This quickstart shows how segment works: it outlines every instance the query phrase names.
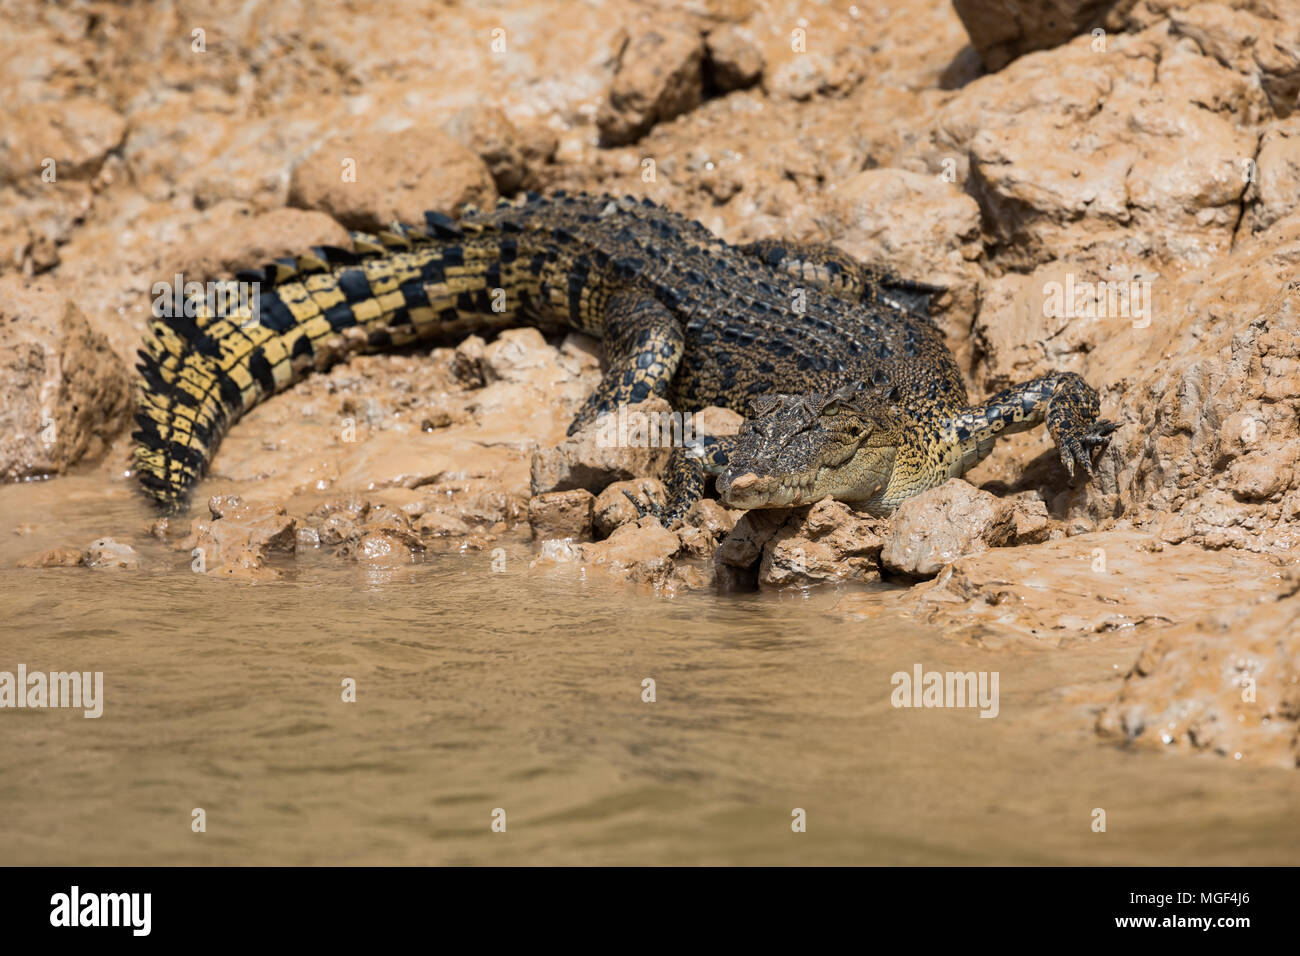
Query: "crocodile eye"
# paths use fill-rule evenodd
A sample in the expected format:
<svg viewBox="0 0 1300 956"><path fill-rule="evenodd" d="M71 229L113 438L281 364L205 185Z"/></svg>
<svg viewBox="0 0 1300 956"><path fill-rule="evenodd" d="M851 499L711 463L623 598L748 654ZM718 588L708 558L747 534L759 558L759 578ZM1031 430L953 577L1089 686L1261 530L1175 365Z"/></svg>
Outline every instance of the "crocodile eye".
<svg viewBox="0 0 1300 956"><path fill-rule="evenodd" d="M839 411L839 406L835 403L830 403L823 408L821 414L827 417L836 415Z"/></svg>

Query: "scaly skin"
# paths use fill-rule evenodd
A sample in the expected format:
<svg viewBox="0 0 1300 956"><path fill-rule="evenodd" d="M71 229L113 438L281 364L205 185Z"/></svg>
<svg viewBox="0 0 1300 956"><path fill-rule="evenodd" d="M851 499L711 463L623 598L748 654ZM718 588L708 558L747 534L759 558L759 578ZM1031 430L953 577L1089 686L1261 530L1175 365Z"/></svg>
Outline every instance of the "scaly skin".
<svg viewBox="0 0 1300 956"><path fill-rule="evenodd" d="M864 267L834 248L766 242L731 247L699 225L643 200L557 193L462 216L458 221L430 213L423 228L396 225L378 236L354 232L354 250L321 248L238 277L263 283L256 324L212 313L200 304L194 316L154 320L142 356L137 468L145 492L167 513L182 511L226 429L258 401L352 354L469 332L528 324L572 327L604 339L607 372L570 427L570 433L621 405L661 395L682 413L716 405L743 411L751 401L776 393L829 393L848 386L887 399L879 414L914 423L894 455L900 464L917 457L911 443L929 442L931 455L967 445L960 431L985 427L972 418L957 367L924 309L933 288ZM704 473L720 474L728 467L731 440L709 439L700 448L674 451L666 518L679 517L703 489ZM1061 420L1058 441L1082 442L1095 419L1096 395L1079 382L1092 404ZM928 472L916 480L894 473L890 488L916 487L934 478ZM956 423L947 438L935 428L940 420ZM745 460L761 471L762 455Z"/></svg>

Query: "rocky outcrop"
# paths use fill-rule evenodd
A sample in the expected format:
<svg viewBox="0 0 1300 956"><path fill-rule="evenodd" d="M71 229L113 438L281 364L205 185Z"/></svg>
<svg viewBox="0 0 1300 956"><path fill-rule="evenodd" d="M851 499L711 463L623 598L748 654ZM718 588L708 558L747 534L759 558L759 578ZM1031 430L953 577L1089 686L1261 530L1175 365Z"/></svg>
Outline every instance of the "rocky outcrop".
<svg viewBox="0 0 1300 956"><path fill-rule="evenodd" d="M699 104L703 95L704 42L697 31L669 24L644 27L627 39L617 54L617 64L611 86L595 120L604 146L614 146L634 142L655 124L689 111Z"/></svg>
<svg viewBox="0 0 1300 956"><path fill-rule="evenodd" d="M960 557L981 552L988 548L1037 543L1047 539L1052 529L1046 506L1040 499L1027 495L999 498L960 479L951 480L905 501L889 518L884 529L885 543L880 555L881 565L890 571L910 578L930 578Z"/></svg>
<svg viewBox="0 0 1300 956"><path fill-rule="evenodd" d="M961 479L951 479L944 484L905 501L890 518L887 541L880 555L884 566L897 573L917 577L930 577L958 558L987 548L984 538L998 517L999 501L994 495L977 490Z"/></svg>
<svg viewBox="0 0 1300 956"><path fill-rule="evenodd" d="M1170 545L1140 531L1124 530L1055 537L1029 548L990 548L954 560L933 579L886 595L868 592L843 595L836 610L852 619L872 618L888 613L901 613L944 628L951 637L993 648L1008 647L1021 649L1064 648L1102 641L1125 652L1172 626L1191 625L1224 607L1223 581L1233 580L1232 602L1248 605L1286 593L1288 586L1280 577L1284 562L1271 556L1210 551L1191 544Z"/></svg>
<svg viewBox="0 0 1300 956"><path fill-rule="evenodd" d="M1000 70L1012 60L1028 52L1055 46L1098 25L1116 0L983 0L953 0L953 4L986 68L991 71Z"/></svg>
<svg viewBox="0 0 1300 956"><path fill-rule="evenodd" d="M750 87L760 79L765 62L762 50L756 42L751 32L735 24L725 24L709 32L706 38L706 77L721 93Z"/></svg>
<svg viewBox="0 0 1300 956"><path fill-rule="evenodd" d="M1246 76L1263 90L1276 114L1284 118L1300 108L1300 23L1289 0L1242 0L1236 3L1189 3L1176 0L1159 0L1153 3L1128 3L1126 16L1130 23L1157 23L1162 15L1168 16L1170 32L1193 40L1201 51L1231 69Z"/></svg>
<svg viewBox="0 0 1300 956"><path fill-rule="evenodd" d="M671 453L673 428L672 408L665 400L656 398L643 403L623 407L617 412L593 422L557 446L538 449L533 455L531 465L533 494L582 488L598 493L614 482L660 475Z"/></svg>
<svg viewBox="0 0 1300 956"><path fill-rule="evenodd" d="M1142 34L1110 37L1104 53L1094 51L1092 38L1082 37L1053 51L1034 54L969 84L943 108L939 121L939 145L952 148L957 178L980 204L989 256L1001 268L1024 272L1056 259L1090 264L1104 278L1130 278L1171 263L1175 269L1202 266L1230 251L1248 180L1243 174L1259 143L1254 124L1267 115L1267 102L1249 80L1155 26Z"/></svg>
<svg viewBox="0 0 1300 956"><path fill-rule="evenodd" d="M590 537L593 523L593 505L595 498L586 488L541 494L534 497L529 501L528 517L534 539L553 539L557 538L578 539Z"/></svg>
<svg viewBox="0 0 1300 956"><path fill-rule="evenodd" d="M92 331L80 309L51 283L10 277L0 279L0 480L12 480L61 473L80 461L94 461L103 456L128 419L130 396L126 371L103 337Z"/></svg>
<svg viewBox="0 0 1300 956"><path fill-rule="evenodd" d="M1099 735L1139 750L1208 751L1242 762L1292 768L1300 767L1300 596L1296 593L1300 581L1292 571L1286 593L1272 595L1251 606L1213 613L1186 625L1164 629L1143 648L1115 699L1099 713L1096 725Z"/></svg>
<svg viewBox="0 0 1300 956"><path fill-rule="evenodd" d="M290 182L288 199L291 206L324 212L349 228L374 231L395 222L421 223L426 209L452 214L464 205L490 206L497 194L492 174L479 155L442 131L417 126L394 132L379 132L372 129L333 136L294 169Z"/></svg>
<svg viewBox="0 0 1300 956"><path fill-rule="evenodd" d="M0 133L0 185L12 185L28 193L55 186L61 181L90 180L100 171L109 154L122 144L127 129L123 117L106 103L89 96L73 96L54 103L26 103L7 111L5 127Z"/></svg>
<svg viewBox="0 0 1300 956"><path fill-rule="evenodd" d="M884 542L878 534L881 525L877 520L855 514L845 504L825 499L808 509L797 509L775 532L765 545L758 573L760 586L776 588L833 582L871 582L880 579L880 558Z"/></svg>
<svg viewBox="0 0 1300 956"><path fill-rule="evenodd" d="M278 577L280 572L266 566L269 555L273 553L293 554L297 546L297 520L285 513L283 506L271 504L247 503L235 495L213 496L208 503L209 517L200 517L193 520L188 538L179 545L191 554L191 568L197 572L244 579L264 579Z"/></svg>

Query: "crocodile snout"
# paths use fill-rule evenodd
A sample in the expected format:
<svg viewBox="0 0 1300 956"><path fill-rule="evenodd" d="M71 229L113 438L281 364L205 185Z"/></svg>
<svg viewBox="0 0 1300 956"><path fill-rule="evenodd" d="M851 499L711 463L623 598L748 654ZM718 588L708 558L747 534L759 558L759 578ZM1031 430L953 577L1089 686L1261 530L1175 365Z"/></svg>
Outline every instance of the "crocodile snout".
<svg viewBox="0 0 1300 956"><path fill-rule="evenodd" d="M764 478L751 471L746 471L735 476L728 472L717 479L716 486L720 498L730 507L742 509L769 506L774 482L770 477Z"/></svg>

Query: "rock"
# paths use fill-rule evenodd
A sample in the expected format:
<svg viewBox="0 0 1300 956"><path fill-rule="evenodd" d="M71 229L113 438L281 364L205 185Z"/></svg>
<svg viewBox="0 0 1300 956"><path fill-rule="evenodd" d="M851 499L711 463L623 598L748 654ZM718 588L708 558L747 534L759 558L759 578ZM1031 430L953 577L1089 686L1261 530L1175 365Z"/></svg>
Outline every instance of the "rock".
<svg viewBox="0 0 1300 956"><path fill-rule="evenodd" d="M1055 50L1023 57L999 72L971 82L941 109L936 160L946 152L960 184L979 202L992 266L1025 273L1051 260L1072 259L1118 278L1151 272L1153 263L1176 262L1183 268L1201 266L1230 251L1246 185L1241 162L1255 154L1256 136L1238 120L1262 112L1262 96L1242 76L1154 31L1146 35L1109 37L1106 55L1094 53L1086 36Z"/></svg>
<svg viewBox="0 0 1300 956"><path fill-rule="evenodd" d="M1296 592L1298 582L1293 573L1288 593L1265 599L1251 607L1221 611L1182 625L1162 630L1145 645L1114 700L1097 715L1097 733L1138 749L1194 751L1205 750L1248 763L1294 769L1300 764L1300 596Z"/></svg>
<svg viewBox="0 0 1300 956"><path fill-rule="evenodd" d="M489 207L497 195L489 170L478 156L447 134L431 128L417 127L395 133L360 132L333 137L293 169L288 202L293 206L325 212L349 228L372 231L384 228L394 221L422 225L426 209L453 215L463 203Z"/></svg>
<svg viewBox="0 0 1300 956"><path fill-rule="evenodd" d="M984 533L984 541L991 547L1009 547L1028 544L1040 543L1048 539L1051 529L1050 517L1045 503L1038 498L1023 495L999 500L994 520Z"/></svg>
<svg viewBox="0 0 1300 956"><path fill-rule="evenodd" d="M390 530L372 530L361 535L359 539L348 543L343 551L360 563L376 566L400 566L409 564L416 560L423 551L423 546L415 536Z"/></svg>
<svg viewBox="0 0 1300 956"><path fill-rule="evenodd" d="M1210 274L1192 274L1168 291L1168 305L1158 314L1178 318L1176 326L1100 343L1091 363L1101 368L1137 365L1126 384L1125 416L1143 425L1118 431L1098 463L1098 480L1082 488L1089 511L1105 512L1105 488L1112 486L1124 516L1141 521L1163 512L1176 514L1189 532L1188 541L1240 548L1293 550L1300 542L1284 504L1296 490L1299 431L1294 409L1300 401L1300 297L1290 285L1300 253L1300 217L1291 216L1245 241Z"/></svg>
<svg viewBox="0 0 1300 956"><path fill-rule="evenodd" d="M287 207L252 216L243 205L228 203L213 209L200 228L195 228L192 242L184 244L173 270L183 275L184 281L226 278L243 268L258 268L278 257L302 255L315 245L350 248L351 242L347 229L324 213ZM174 281L171 274L166 274L166 281Z"/></svg>
<svg viewBox="0 0 1300 956"><path fill-rule="evenodd" d="M692 588L708 586L709 576L708 571L690 566L678 566L673 558L683 551L679 535L665 529L655 517L646 517L636 523L620 526L605 541L577 544L567 538L543 540L538 557L529 565L536 569L566 569L599 570L621 580L651 584L657 589L676 590L682 587Z"/></svg>
<svg viewBox="0 0 1300 956"><path fill-rule="evenodd" d="M546 493L534 497L529 501L528 515L534 539L567 538L577 539L590 538L593 521L593 503L595 499L591 492L584 489Z"/></svg>
<svg viewBox="0 0 1300 956"><path fill-rule="evenodd" d="M885 533L885 543L880 555L880 564L892 572L914 577L931 577L959 557L985 550L988 546L984 539L997 520L999 513L998 499L993 495L975 488L963 480L954 478L903 502L890 517Z"/></svg>
<svg viewBox="0 0 1300 956"><path fill-rule="evenodd" d="M685 524L697 528L716 538L721 538L731 533L743 512L729 509L712 499L702 498L693 504L684 517Z"/></svg>
<svg viewBox="0 0 1300 956"><path fill-rule="evenodd" d="M353 499L337 502L329 502L315 509L309 517L310 525L317 533L320 543L325 546L339 545L357 535L357 526L369 509L368 502Z"/></svg>
<svg viewBox="0 0 1300 956"><path fill-rule="evenodd" d="M381 567L391 567L409 564L419 559L425 551L425 546L406 512L397 508L353 497L324 505L313 512L313 516L320 524L322 544L337 545L339 555L361 563ZM453 525L449 522L439 527L432 518L426 522L421 518L425 532L435 537L447 532Z"/></svg>
<svg viewBox="0 0 1300 956"><path fill-rule="evenodd" d="M99 459L127 424L131 400L129 382L125 368L104 337L92 330L79 309L48 280L32 281L10 276L0 278L0 480L12 480L64 472L75 463Z"/></svg>
<svg viewBox="0 0 1300 956"><path fill-rule="evenodd" d="M207 572L216 577L246 581L256 581L273 580L282 576L278 570L266 566L264 555L260 552L247 549L239 549L228 556L228 560Z"/></svg>
<svg viewBox="0 0 1300 956"><path fill-rule="evenodd" d="M210 518L195 518L191 524L191 533L179 546L193 557L192 567L199 572L243 579L268 579L279 575L271 569L265 568L265 559L270 552L295 554L299 541L297 519L286 514L284 507L278 504L245 501L238 495L218 495L210 498L208 504Z"/></svg>
<svg viewBox="0 0 1300 956"><path fill-rule="evenodd" d="M1256 6L1255 10L1234 8L1239 4L1203 3L1180 5L1167 10L1171 35L1189 37L1207 54L1225 66L1245 75L1264 91L1274 112L1283 119L1300 107L1300 22L1286 3L1278 3L1272 11L1266 2L1246 6Z"/></svg>
<svg viewBox="0 0 1300 956"><path fill-rule="evenodd" d="M991 72L999 70L1012 60L1028 52L1055 46L1100 24L1109 8L1115 5L1114 0L960 0L953 0L953 4L985 66Z"/></svg>
<svg viewBox="0 0 1300 956"><path fill-rule="evenodd" d="M625 525L617 529L604 541L580 545L578 552L582 563L588 566L600 567L618 576L627 576L642 580L662 580L673 571L672 557L681 549L681 540L652 517L647 517L632 525Z"/></svg>
<svg viewBox="0 0 1300 956"><path fill-rule="evenodd" d="M535 188L543 184L544 180L543 168L554 161L559 145L559 137L554 131L541 124L531 124L520 129L519 147L524 164L525 176L522 186Z"/></svg>
<svg viewBox="0 0 1300 956"><path fill-rule="evenodd" d="M629 481L617 481L606 487L594 500L593 509L594 528L598 536L607 537L615 528L640 520L640 514L627 493L639 498L647 498L662 505L666 504L666 493L661 481L653 478L643 478Z"/></svg>
<svg viewBox="0 0 1300 956"><path fill-rule="evenodd" d="M725 24L710 31L706 38L707 62L707 75L720 92L727 92L752 86L761 76L765 65L762 51L748 31L734 24Z"/></svg>
<svg viewBox="0 0 1300 956"><path fill-rule="evenodd" d="M617 146L635 142L655 125L693 109L701 102L703 93L702 66L705 46L698 32L666 24L662 27L651 27L629 39L620 53L614 79L597 115L597 125L603 146Z"/></svg>
<svg viewBox="0 0 1300 956"><path fill-rule="evenodd" d="M58 194L45 193L25 198L15 196L16 189L6 191L14 201L0 207L0 274L11 271L30 276L52 269L60 263L60 248L69 239L91 199L84 189L77 189L75 184L69 183Z"/></svg>
<svg viewBox="0 0 1300 956"><path fill-rule="evenodd" d="M691 420L696 436L730 436L736 434L744 420L744 416L730 409L714 406L709 406L693 414Z"/></svg>
<svg viewBox="0 0 1300 956"><path fill-rule="evenodd" d="M498 192L506 196L516 192L524 181L527 171L519 132L500 109L477 103L460 111L448 123L446 129L453 138L476 153L489 170Z"/></svg>
<svg viewBox="0 0 1300 956"><path fill-rule="evenodd" d="M881 520L857 515L841 502L825 499L808 508L795 509L764 547L758 578L760 585L770 587L803 586L831 581L869 582L879 580L879 558L885 541L876 533L882 524Z"/></svg>
<svg viewBox="0 0 1300 956"><path fill-rule="evenodd" d="M862 80L859 64L822 50L813 50L788 57L767 62L763 76L763 88L775 100L807 101L818 95L845 95Z"/></svg>
<svg viewBox="0 0 1300 956"><path fill-rule="evenodd" d="M214 522L221 522L220 529L214 536L219 540L233 540L237 537L246 542L249 547L258 550L293 552L296 539L296 519L286 514L283 506L278 504L247 503L236 495L217 495L208 500L208 507Z"/></svg>
<svg viewBox="0 0 1300 956"><path fill-rule="evenodd" d="M721 565L742 569L752 568L762 559L764 548L785 522L789 514L789 509L771 509L767 510L754 510L743 513L721 543L716 554L716 562Z"/></svg>
<svg viewBox="0 0 1300 956"><path fill-rule="evenodd" d="M1260 455L1252 455L1231 463L1229 477L1234 494L1244 501L1264 501L1278 495L1290 486L1293 475L1292 466L1277 458Z"/></svg>
<svg viewBox="0 0 1300 956"><path fill-rule="evenodd" d="M499 483L491 480L472 479L459 481L448 481L424 486L419 490L425 494L426 513L442 512L470 525L513 524L526 518L528 496L524 487L519 493L502 488Z"/></svg>
<svg viewBox="0 0 1300 956"><path fill-rule="evenodd" d="M1026 275L1008 274L988 281L983 285L982 298L972 332L976 352L982 356L980 382L981 389L989 394L1053 371L1086 372L1087 358L1105 336L1110 326L1080 309L1066 307L1058 310L1049 293L1057 289L1063 301L1068 295L1073 303L1083 288L1108 289L1109 274L1099 274L1089 266L1064 260L1043 265ZM1152 303L1145 301L1139 305L1149 309Z"/></svg>
<svg viewBox="0 0 1300 956"><path fill-rule="evenodd" d="M472 335L459 342L454 351L453 372L458 380L467 388L479 388L485 384L485 374L484 359L486 342L479 335Z"/></svg>
<svg viewBox="0 0 1300 956"><path fill-rule="evenodd" d="M17 563L17 567L28 568L78 567L86 563L86 552L68 547L56 547L21 560Z"/></svg>
<svg viewBox="0 0 1300 956"><path fill-rule="evenodd" d="M106 537L93 541L86 549L84 562L87 567L102 570L138 569L140 565L138 555L130 546Z"/></svg>
<svg viewBox="0 0 1300 956"><path fill-rule="evenodd" d="M431 538L468 535L473 530L456 516L436 511L425 511L414 526L406 510L354 496L320 504L306 519L307 526L316 533L320 545L336 549L340 556L375 566L397 566L412 563L426 551L421 535Z"/></svg>
<svg viewBox="0 0 1300 956"><path fill-rule="evenodd" d="M7 110L6 121L0 136L0 185L12 184L29 193L58 182L89 179L97 173L110 152L121 145L126 131L126 123L121 115L105 103L89 97L73 97L52 102L26 104Z"/></svg>
<svg viewBox="0 0 1300 956"><path fill-rule="evenodd" d="M526 382L531 379L535 370L546 367L555 361L555 350L546 341L539 330L534 328L506 329L491 343L482 348L479 362L484 382L490 384L497 382Z"/></svg>
<svg viewBox="0 0 1300 956"><path fill-rule="evenodd" d="M415 530L423 537L436 537L463 536L471 534L473 530L466 522L457 516L440 511L429 511L419 517L415 524Z"/></svg>
<svg viewBox="0 0 1300 956"><path fill-rule="evenodd" d="M583 488L598 494L613 482L642 477L656 477L663 469L671 452L671 432L663 415L671 415L671 408L665 400L655 398L646 402L629 406L593 422L557 447L540 449L532 455L531 478L533 494Z"/></svg>
<svg viewBox="0 0 1300 956"><path fill-rule="evenodd" d="M683 555L690 558L713 559L722 541L731 533L742 513L728 509L711 499L703 498L693 504L684 517L682 526L676 530L682 545ZM712 560L706 566L710 572L707 576L709 580L702 582L701 586L710 586L717 566Z"/></svg>
<svg viewBox="0 0 1300 956"><path fill-rule="evenodd" d="M1259 150L1254 162L1253 179L1246 191L1246 198L1249 203L1246 223L1252 232L1262 232L1297 209L1297 198L1300 194L1300 115L1294 115L1285 120L1275 122L1266 128L1261 138Z"/></svg>
<svg viewBox="0 0 1300 956"><path fill-rule="evenodd" d="M582 561L582 545L567 539L560 538L540 541L537 555L529 564L530 569L546 569L571 568L580 566Z"/></svg>
<svg viewBox="0 0 1300 956"><path fill-rule="evenodd" d="M1279 558L1231 551L1213 551L1188 543L1171 546L1142 531L1118 530L1051 539L1032 548L994 548L958 558L935 579L885 595L878 593L845 594L836 609L854 619L904 612L923 622L942 627L950 635L987 647L1069 647L1078 643L1103 641L1111 645L1135 647L1162 628L1193 622L1223 607L1222 581L1232 579L1235 602L1250 603L1283 593L1289 585L1279 578Z"/></svg>

